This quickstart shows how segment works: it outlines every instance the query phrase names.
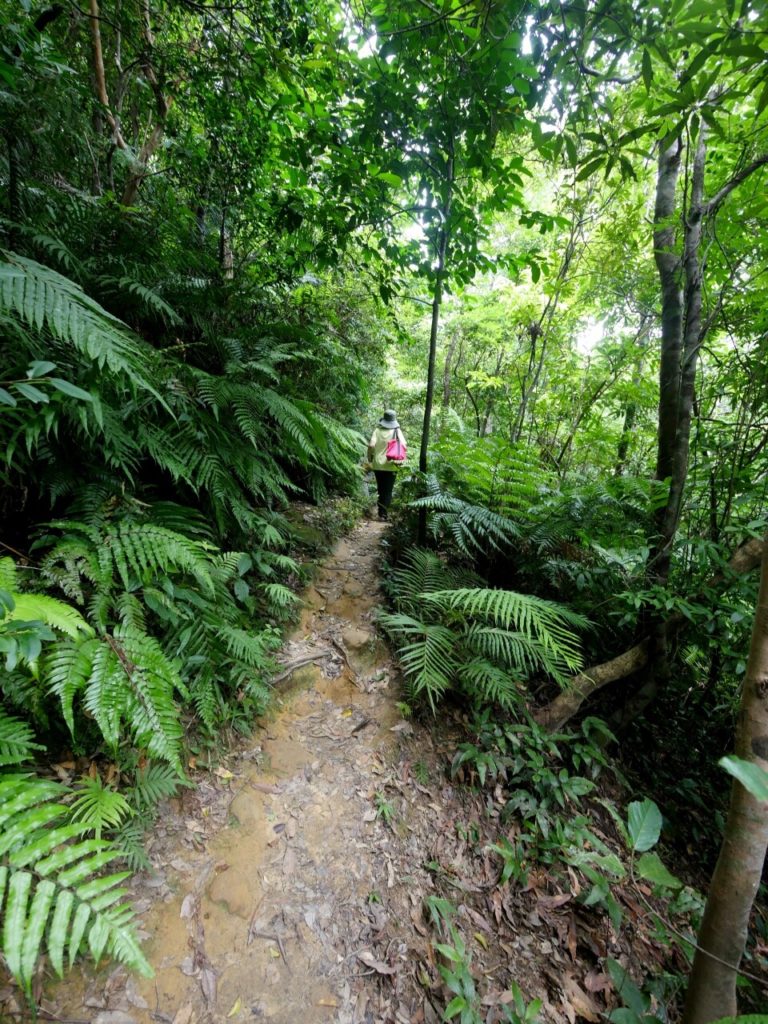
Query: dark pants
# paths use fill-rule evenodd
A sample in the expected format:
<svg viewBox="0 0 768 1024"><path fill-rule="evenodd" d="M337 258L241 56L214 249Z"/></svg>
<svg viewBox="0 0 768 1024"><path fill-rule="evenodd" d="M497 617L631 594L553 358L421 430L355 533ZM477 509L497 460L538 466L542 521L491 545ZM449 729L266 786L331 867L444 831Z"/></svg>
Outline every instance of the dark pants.
<svg viewBox="0 0 768 1024"><path fill-rule="evenodd" d="M396 472L392 471L375 470L374 475L376 480L378 495L378 514L380 519L386 519L388 511L392 498Z"/></svg>

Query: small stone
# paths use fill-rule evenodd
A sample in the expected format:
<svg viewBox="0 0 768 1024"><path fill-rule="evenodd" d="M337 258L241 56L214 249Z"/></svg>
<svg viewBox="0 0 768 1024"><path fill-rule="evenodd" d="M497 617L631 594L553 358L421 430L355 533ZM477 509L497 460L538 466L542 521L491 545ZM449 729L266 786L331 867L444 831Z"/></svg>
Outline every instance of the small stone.
<svg viewBox="0 0 768 1024"><path fill-rule="evenodd" d="M229 806L229 811L231 815L235 817L242 827L251 827L261 824L263 816L259 803L248 790L243 789L234 797Z"/></svg>
<svg viewBox="0 0 768 1024"><path fill-rule="evenodd" d="M345 645L350 651L360 651L368 647L372 639L372 635L367 631L354 626L350 626L342 629L342 638Z"/></svg>

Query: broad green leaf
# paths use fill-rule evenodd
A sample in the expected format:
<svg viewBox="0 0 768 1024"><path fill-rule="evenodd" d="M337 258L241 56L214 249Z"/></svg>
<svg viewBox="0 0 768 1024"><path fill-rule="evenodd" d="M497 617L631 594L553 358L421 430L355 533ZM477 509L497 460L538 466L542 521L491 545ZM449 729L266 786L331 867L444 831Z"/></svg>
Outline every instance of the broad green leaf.
<svg viewBox="0 0 768 1024"><path fill-rule="evenodd" d="M607 958L606 965L608 972L616 992L623 1004L640 1017L647 1011L651 1001L648 996L644 995L625 970L617 961L611 958Z"/></svg>
<svg viewBox="0 0 768 1024"><path fill-rule="evenodd" d="M0 388L0 404L8 405L9 406L14 407L18 404L16 400L5 388Z"/></svg>
<svg viewBox="0 0 768 1024"><path fill-rule="evenodd" d="M48 949L50 961L57 975L62 978L64 969L63 959L68 933L68 927L74 902L74 894L69 890L65 890L59 892L49 932Z"/></svg>
<svg viewBox="0 0 768 1024"><path fill-rule="evenodd" d="M461 958L457 951L451 946L444 944L435 944L435 948L447 959L452 962L460 962Z"/></svg>
<svg viewBox="0 0 768 1024"><path fill-rule="evenodd" d="M56 885L50 881L45 880L38 883L29 912L21 948L21 958L20 975L25 988L29 992L50 909L56 889Z"/></svg>
<svg viewBox="0 0 768 1024"><path fill-rule="evenodd" d="M651 852L642 854L636 865L636 871L642 877L655 884L675 889L682 888L683 883L669 872L657 854Z"/></svg>
<svg viewBox="0 0 768 1024"><path fill-rule="evenodd" d="M750 794L757 800L761 802L768 802L768 772L755 762L745 760L734 755L730 755L720 759L717 764L739 781Z"/></svg>
<svg viewBox="0 0 768 1024"><path fill-rule="evenodd" d="M16 390L29 400L38 404L49 403L49 396L38 388L30 384L22 382L17 382L13 386Z"/></svg>
<svg viewBox="0 0 768 1024"><path fill-rule="evenodd" d="M643 82L647 93L650 93L653 76L653 72L651 59L649 51L644 48L642 52L641 67Z"/></svg>
<svg viewBox="0 0 768 1024"><path fill-rule="evenodd" d="M449 1020L467 1007L466 999L460 995L456 995L446 1007L443 1016L443 1020Z"/></svg>
<svg viewBox="0 0 768 1024"><path fill-rule="evenodd" d="M630 803L628 810L628 828L632 849L637 852L642 852L648 850L655 845L659 838L662 824L662 817L657 805L652 801L647 799Z"/></svg>
<svg viewBox="0 0 768 1024"><path fill-rule="evenodd" d="M84 401L91 402L93 401L91 394L83 389L63 379L54 377L49 379L54 388L71 397L77 398Z"/></svg>
<svg viewBox="0 0 768 1024"><path fill-rule="evenodd" d="M43 376L45 376L55 369L57 364L49 361L41 360L38 360L31 362L27 370L27 376L30 378L37 378Z"/></svg>

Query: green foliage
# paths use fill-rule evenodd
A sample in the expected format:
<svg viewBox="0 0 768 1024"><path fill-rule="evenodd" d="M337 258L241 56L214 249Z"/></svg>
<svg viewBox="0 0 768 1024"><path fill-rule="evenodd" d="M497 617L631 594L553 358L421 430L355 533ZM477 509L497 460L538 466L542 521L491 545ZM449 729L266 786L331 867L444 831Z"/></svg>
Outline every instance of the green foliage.
<svg viewBox="0 0 768 1024"><path fill-rule="evenodd" d="M456 586L466 574L448 567L437 555L418 549L408 552L391 580L396 605L403 610L380 615L380 622L395 642L411 698L427 700L432 710L451 688L464 693L479 706L487 702L510 708L518 704L524 683L537 672L544 672L558 680L581 664L574 628L586 628L586 620L565 608L532 596L499 590Z"/></svg>
<svg viewBox="0 0 768 1024"><path fill-rule="evenodd" d="M131 810L128 800L120 793L110 787L103 784L99 775L93 778L89 777L82 779L70 809L72 822L80 822L84 830L92 830L97 840L101 839L105 825L108 829L117 829L130 814Z"/></svg>
<svg viewBox="0 0 768 1024"><path fill-rule="evenodd" d="M520 529L514 521L480 505L472 505L448 494L440 493L435 480L432 485L433 493L411 502L410 508L425 509L432 514L427 518L434 537L448 538L460 553L471 556L491 553L509 547L510 543L520 537Z"/></svg>
<svg viewBox="0 0 768 1024"><path fill-rule="evenodd" d="M15 774L0 778L0 822L4 831L0 847L0 909L3 917L2 948L9 971L30 995L35 968L44 945L56 974L63 975L65 958L70 967L83 947L98 961L105 952L141 973L152 975L132 928L130 906L122 902L127 891L120 886L130 872L103 874L103 869L121 855L119 849L100 839L82 839L89 826L75 820L62 801L68 791L58 784Z"/></svg>

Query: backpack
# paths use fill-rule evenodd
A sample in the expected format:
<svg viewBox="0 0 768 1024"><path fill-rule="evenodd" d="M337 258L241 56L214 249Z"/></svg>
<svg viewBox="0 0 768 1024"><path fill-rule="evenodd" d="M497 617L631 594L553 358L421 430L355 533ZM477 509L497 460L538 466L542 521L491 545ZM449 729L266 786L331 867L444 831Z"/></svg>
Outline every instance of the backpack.
<svg viewBox="0 0 768 1024"><path fill-rule="evenodd" d="M395 428L392 439L388 440L385 456L388 462L393 462L397 464L403 463L406 459L407 453L407 446L398 437L398 430Z"/></svg>

